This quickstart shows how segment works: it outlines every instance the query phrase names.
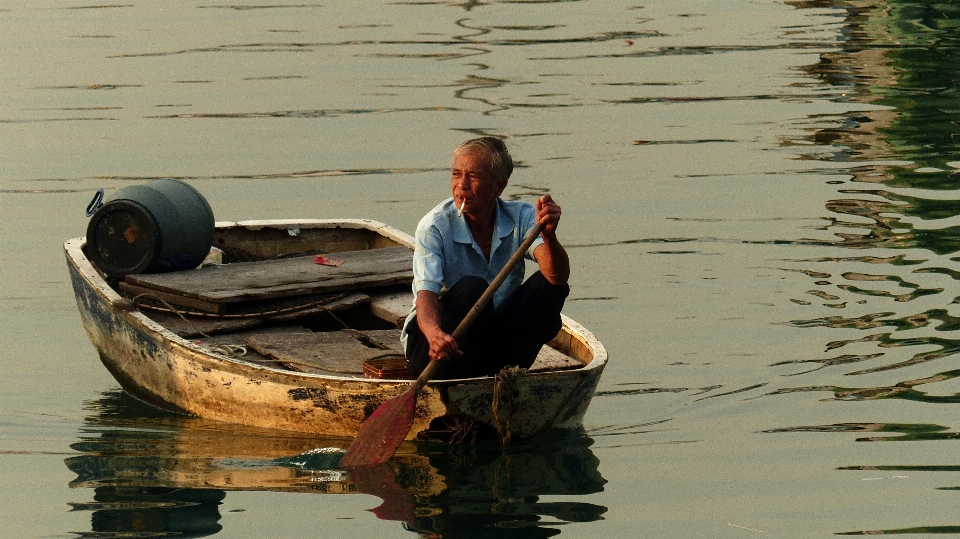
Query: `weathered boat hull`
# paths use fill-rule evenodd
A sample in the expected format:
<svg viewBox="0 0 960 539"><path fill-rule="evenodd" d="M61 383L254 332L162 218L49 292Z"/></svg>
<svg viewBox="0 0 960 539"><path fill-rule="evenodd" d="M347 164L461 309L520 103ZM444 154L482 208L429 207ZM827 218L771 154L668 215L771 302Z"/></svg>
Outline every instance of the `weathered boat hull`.
<svg viewBox="0 0 960 539"><path fill-rule="evenodd" d="M135 309L132 303L113 290L83 254L84 237L66 241L64 248L83 326L104 364L126 392L157 407L214 419L260 427L350 437L354 436L368 415L387 399L402 392L410 381L369 379L295 372L234 359L176 335ZM563 371L528 373L515 381L509 425L512 436L529 437L552 428L572 429L580 426L606 361L606 353L601 344L585 329L564 316L564 327L556 342L585 365L581 368ZM415 421L409 439L428 429L432 420L444 416L467 418L491 425L495 422L492 404L495 378L477 379L433 381L427 384L417 402ZM386 241L411 247L413 238L380 223L365 220L317 221L262 221L242 223L218 223L218 230L305 229L364 229L376 232Z"/></svg>

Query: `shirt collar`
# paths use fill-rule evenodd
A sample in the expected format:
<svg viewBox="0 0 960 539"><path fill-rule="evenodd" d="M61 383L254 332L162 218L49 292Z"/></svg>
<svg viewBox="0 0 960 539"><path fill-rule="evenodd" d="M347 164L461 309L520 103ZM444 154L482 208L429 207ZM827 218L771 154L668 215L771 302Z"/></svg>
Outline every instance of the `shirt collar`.
<svg viewBox="0 0 960 539"><path fill-rule="evenodd" d="M509 215L502 207L504 203L502 199L498 197L496 200L494 234L491 248L491 252L495 251L501 242L501 238L507 237L513 233L515 225L511 220ZM474 241L473 237L464 217L458 215L457 218L451 220L454 224L452 228L453 236L453 240L458 243L472 244ZM451 206L456 206L452 202Z"/></svg>

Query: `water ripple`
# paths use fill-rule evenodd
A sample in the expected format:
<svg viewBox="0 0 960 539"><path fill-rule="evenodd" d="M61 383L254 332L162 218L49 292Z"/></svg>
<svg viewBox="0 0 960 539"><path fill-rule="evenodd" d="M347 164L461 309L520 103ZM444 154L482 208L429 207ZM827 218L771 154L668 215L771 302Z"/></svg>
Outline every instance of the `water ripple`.
<svg viewBox="0 0 960 539"><path fill-rule="evenodd" d="M149 116L145 118L162 119L193 119L202 118L225 119L274 118L298 118L302 119L331 118L347 115L378 114L419 112L455 112L462 109L438 106L436 107L401 108L338 109L294 110L261 112L213 113L189 113Z"/></svg>
<svg viewBox="0 0 960 539"><path fill-rule="evenodd" d="M286 9L291 8L295 9L324 7L322 4L290 4L258 5L201 5L195 6L199 9L230 9L239 11L254 10L281 9Z"/></svg>
<svg viewBox="0 0 960 539"><path fill-rule="evenodd" d="M0 119L0 124L18 124L58 122L69 122L92 121L118 121L120 118L110 117L104 117L77 117L55 118L20 119Z"/></svg>
<svg viewBox="0 0 960 539"><path fill-rule="evenodd" d="M924 378L900 382L891 386L869 387L845 387L832 385L820 386L805 386L789 388L783 388L770 393L767 395L777 395L810 392L832 392L836 400L845 401L868 401L892 398L934 404L954 404L960 402L960 393L945 395L935 395L914 389L918 386L936 383L954 379L960 376L960 370L952 370L939 373Z"/></svg>
<svg viewBox="0 0 960 539"><path fill-rule="evenodd" d="M324 169L256 174L186 175L177 176L178 179L190 182L198 181L235 180L274 180L316 178L361 176L372 175L395 175L446 172L446 168L360 168L356 169ZM54 183L71 182L106 182L126 184L131 183L143 183L158 179L166 178L169 176L137 176L105 175L101 176L66 178L42 178L23 180L25 182ZM9 189L8 192L34 193L70 192L67 190L32 189Z"/></svg>
<svg viewBox="0 0 960 539"><path fill-rule="evenodd" d="M545 57L535 58L539 60L575 60L613 58L649 58L677 56L693 56L732 53L783 50L808 50L835 49L835 43L828 41L821 42L791 42L766 45L719 45L697 46L666 46L648 50L575 56L553 57ZM646 37L653 37L659 34L654 34Z"/></svg>
<svg viewBox="0 0 960 539"><path fill-rule="evenodd" d="M402 40L368 39L350 39L339 41L320 41L302 42L290 41L241 43L181 49L169 51L157 51L111 55L107 58L161 57L191 54L216 53L246 53L311 52L321 48L360 46L388 47L397 46L464 46L507 47L544 45L549 46L583 43L599 43L658 36L654 33L633 31L605 32L593 35L563 38L547 38L478 40L477 37L491 33L492 28L471 27L460 21L457 26L477 32L473 34L446 39ZM482 48L480 52L490 52Z"/></svg>
<svg viewBox="0 0 960 539"><path fill-rule="evenodd" d="M70 6L59 8L54 8L52 9L73 10L100 9L130 8L137 6L134 4L102 4L100 5L76 6Z"/></svg>
<svg viewBox="0 0 960 539"><path fill-rule="evenodd" d="M761 431L765 433L815 432L832 433L856 433L863 432L894 433L898 436L873 436L858 438L857 441L870 442L895 441L913 441L946 440L960 439L960 433L951 430L947 427L933 424L887 423L839 423L841 424L802 426L774 429ZM865 469L874 469L869 467L841 467L840 470Z"/></svg>

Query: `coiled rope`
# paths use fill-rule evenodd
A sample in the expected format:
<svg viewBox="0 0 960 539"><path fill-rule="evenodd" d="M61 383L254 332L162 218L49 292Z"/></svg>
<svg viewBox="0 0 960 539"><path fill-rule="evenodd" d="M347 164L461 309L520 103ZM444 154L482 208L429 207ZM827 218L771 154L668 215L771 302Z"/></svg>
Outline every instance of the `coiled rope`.
<svg viewBox="0 0 960 539"><path fill-rule="evenodd" d="M517 383L527 370L517 366L506 366L495 377L492 404L492 411L494 419L494 426L497 431L503 446L510 442L511 435L511 422L514 411L514 399L518 394L516 387Z"/></svg>

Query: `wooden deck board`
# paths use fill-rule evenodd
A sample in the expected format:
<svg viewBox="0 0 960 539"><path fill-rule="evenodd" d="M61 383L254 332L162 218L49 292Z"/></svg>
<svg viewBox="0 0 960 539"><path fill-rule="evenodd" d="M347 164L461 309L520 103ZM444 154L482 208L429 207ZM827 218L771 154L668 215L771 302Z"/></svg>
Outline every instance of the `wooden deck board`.
<svg viewBox="0 0 960 539"><path fill-rule="evenodd" d="M370 308L372 313L376 316L396 326L397 328L401 328L411 309L413 297L409 287L389 287L374 292L370 291L371 303Z"/></svg>
<svg viewBox="0 0 960 539"><path fill-rule="evenodd" d="M187 271L153 274L128 275L121 287L133 292L155 291L169 295L166 299L181 297L195 308L207 307L216 311L219 305L300 295L384 286L409 282L412 278L412 252L406 246L336 253L333 257L345 262L339 267L316 264L313 255L255 262L242 262Z"/></svg>
<svg viewBox="0 0 960 539"><path fill-rule="evenodd" d="M257 352L274 360L292 370L303 372L350 375L361 375L363 361L391 354L403 355L399 340L399 331L391 330L366 331L362 333L375 343L381 343L387 346L387 350L363 344L358 336L359 332L347 330L336 332L280 333L251 335L242 341Z"/></svg>
<svg viewBox="0 0 960 539"><path fill-rule="evenodd" d="M541 349L535 361L528 371L535 372L557 370L565 370L582 367L583 364L571 357L545 344Z"/></svg>
<svg viewBox="0 0 960 539"><path fill-rule="evenodd" d="M331 298L328 302L309 304L304 308L285 312L281 310L270 313L268 306L262 306L269 311L264 315L244 317L198 316L185 313L183 317L175 313L151 310L144 308L143 311L148 317L179 336L186 338L191 338L205 335L215 335L252 329L269 324L289 323L316 315L326 311L337 312L370 303L370 297L364 294L357 293L338 298Z"/></svg>
<svg viewBox="0 0 960 539"><path fill-rule="evenodd" d="M304 372L350 375L361 375L364 361L388 355L403 355L398 330L384 330L362 331L345 330L337 332L318 332L253 334L243 339L244 343L256 352L274 360L292 370ZM548 346L544 346L529 371L536 372L573 369L583 366L580 362ZM365 345L361 341L369 342L371 346Z"/></svg>

